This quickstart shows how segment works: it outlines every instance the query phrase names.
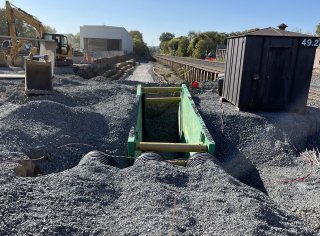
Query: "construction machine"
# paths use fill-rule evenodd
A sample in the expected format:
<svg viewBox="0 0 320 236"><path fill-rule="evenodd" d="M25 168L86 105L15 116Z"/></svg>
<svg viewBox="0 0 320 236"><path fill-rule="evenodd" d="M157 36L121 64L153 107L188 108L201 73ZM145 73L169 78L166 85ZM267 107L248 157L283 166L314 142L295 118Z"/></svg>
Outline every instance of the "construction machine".
<svg viewBox="0 0 320 236"><path fill-rule="evenodd" d="M40 21L33 16L19 8L15 6L8 1L6 1L6 14L8 26L9 36L11 37L12 45L10 52L10 56L11 56L13 60L18 56L19 51L19 47L21 47L21 42L17 41L16 37L17 37L16 25L15 20L19 19L25 22L35 28L37 33L37 38L41 39L50 40L54 40L57 42L56 51L56 64L63 63L72 64L72 46L68 42L67 36L60 34L46 33L45 28L41 21Z"/></svg>

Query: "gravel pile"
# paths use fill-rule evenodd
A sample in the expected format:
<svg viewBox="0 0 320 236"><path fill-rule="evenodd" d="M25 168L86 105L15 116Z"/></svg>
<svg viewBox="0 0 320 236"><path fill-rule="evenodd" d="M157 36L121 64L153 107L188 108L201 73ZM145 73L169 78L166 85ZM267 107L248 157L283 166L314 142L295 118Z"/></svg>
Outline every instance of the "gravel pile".
<svg viewBox="0 0 320 236"><path fill-rule="evenodd" d="M116 167L107 166L94 162L78 165L83 155L92 150L98 150L121 156L126 155L126 142L130 128L134 123L136 85L132 82L115 82L83 79L75 75L59 75L54 80L55 95L25 98L21 81L0 81L0 235L319 235L319 229L317 225L320 209L318 198L320 183L319 168L305 181L286 184L279 181L304 174L309 165L297 154L305 148L317 147L317 140L307 138L310 133L318 137L316 122L320 116L318 108L308 108L305 115L299 114L260 112L237 112L232 105L225 103L221 107L212 84L207 83L202 91L193 92L195 102L209 130L217 144L217 156L221 161L221 167L210 161L201 166L190 168L176 166L163 162L150 161L144 165L135 165L127 168L124 159L120 158ZM41 174L37 177L19 177L14 174L20 158L41 158L37 162Z"/></svg>
<svg viewBox="0 0 320 236"><path fill-rule="evenodd" d="M313 86L320 87L320 73L313 73L311 82L311 86Z"/></svg>
<svg viewBox="0 0 320 236"><path fill-rule="evenodd" d="M145 165L129 167L121 170L113 167L96 164L78 166L64 172L36 178L10 178L11 181L3 185L1 202L5 204L0 209L1 218L0 229L1 235L109 235L256 235L262 235L266 232L270 235L307 235L312 233L295 217L288 214L265 195L241 183L228 175L215 164L208 162L203 167L193 168L185 168L163 163L151 162Z"/></svg>
<svg viewBox="0 0 320 236"><path fill-rule="evenodd" d="M304 114L281 112L266 112L262 111L240 112L236 110L234 106L227 102L221 104L215 89L210 88L216 88L216 84L206 83L203 91L194 94L194 99L207 126L217 145L216 155L221 161L223 168L230 174L242 182L263 192L276 202L298 217L319 233L320 202L316 199L320 198L320 167L310 162L310 158L306 151L320 148L320 111L318 107L308 106ZM318 84L320 79L316 77L312 84Z"/></svg>

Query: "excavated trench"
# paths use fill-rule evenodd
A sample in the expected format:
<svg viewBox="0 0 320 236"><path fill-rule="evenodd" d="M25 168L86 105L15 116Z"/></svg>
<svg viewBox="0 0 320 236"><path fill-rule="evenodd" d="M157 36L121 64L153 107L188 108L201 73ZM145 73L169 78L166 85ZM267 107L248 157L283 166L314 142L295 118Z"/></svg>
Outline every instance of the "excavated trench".
<svg viewBox="0 0 320 236"><path fill-rule="evenodd" d="M95 148L81 144L77 145L66 146L62 148L46 150L44 149L32 149L25 151L26 158L20 161L18 166L14 169L16 176L27 177L36 177L53 173L61 172L72 168L78 165L81 161L83 156L93 150L103 150L103 143L100 143L101 148L95 147ZM145 104L145 115L143 124L144 138L144 142L157 142L180 143L179 136L178 111L179 103L168 103L166 104ZM217 157L223 161L219 164L231 175L240 181L265 193L267 193L258 171L251 161L239 154L234 157L225 154L226 150L236 153L231 147L234 146L227 140L221 139L216 138L225 136L219 133L220 129L209 124L209 130L216 139L218 147L217 153ZM158 153L165 159L181 158L183 153ZM129 165L123 163L128 161L123 156L112 165L122 168ZM206 114L202 114L204 120L207 124L212 122L212 118L207 116ZM127 141L126 139L122 139L120 145L125 146ZM272 140L276 137L271 137L265 136L266 140ZM256 119L251 118L252 122L256 123ZM230 161L234 164L232 166L228 165ZM105 163L114 163L109 161ZM105 164L102 160L100 163ZM224 150L220 150L222 146ZM119 161L122 162L119 166Z"/></svg>
<svg viewBox="0 0 320 236"><path fill-rule="evenodd" d="M172 103L170 104L145 104L145 111L144 115L145 115L143 124L144 124L143 130L144 138L143 142L153 142L176 143L180 143L179 132L178 119L178 115L179 103ZM181 158L183 153L177 153L161 152L160 154L165 159Z"/></svg>
<svg viewBox="0 0 320 236"><path fill-rule="evenodd" d="M79 164L84 156L92 150L99 150L99 148L95 148L81 144L76 144L68 146L57 148L54 150L46 150L32 149L25 151L26 158L20 161L18 166L14 169L17 176L26 177L36 177L53 173L61 172L72 168ZM145 105L144 137L144 141L149 142L166 142L179 143L178 116L178 112L179 104L154 104L150 105ZM165 159L182 157L182 153L158 153ZM120 157L120 159L116 161L115 166L127 166L124 162L128 161L123 157ZM127 140L122 140L124 146Z"/></svg>
<svg viewBox="0 0 320 236"><path fill-rule="evenodd" d="M14 170L17 176L26 177L36 177L53 173L58 173L72 168L76 166L80 163L85 163L81 160L85 155L93 150L105 150L103 142L99 144L98 141L94 147L86 144L76 143L55 148L31 149L25 151L24 153L26 158L20 161L18 166ZM143 126L144 142L155 142L176 143L180 143L178 117L179 103L162 103L158 104L144 104L144 118ZM163 159L169 159L182 158L184 153L171 152L159 152ZM118 159L115 157L115 164L111 164L120 168L126 167L131 163L123 156ZM126 147L127 139L117 140L117 145ZM98 154L95 152L90 160L94 160ZM98 160L100 163L105 164L103 160Z"/></svg>
<svg viewBox="0 0 320 236"><path fill-rule="evenodd" d="M78 145L62 148L58 150L47 149L37 150L35 149L26 151L25 153L29 160L21 160L19 164L21 164L15 168L16 175L26 177L26 176L35 177L52 173L56 173L75 167L80 162L82 157L87 153L93 150L104 150L101 142L99 146L91 147ZM160 142L179 143L178 110L179 104L173 104L145 104L144 135L144 142ZM225 152L221 158L219 151L217 154L219 158L225 159L222 164L227 172L242 182L253 187L265 192L264 187L258 172L254 165L244 157L238 157L241 155L236 155L237 159L225 154ZM209 131L217 142L217 148L219 149L223 146L225 150L231 149L229 151L234 153L237 151L230 148L234 145L227 143L230 141L222 139L218 142L217 137L224 137L223 134L217 133L219 129L209 124ZM182 153L160 153L165 159L178 158L182 157ZM202 115L207 124L212 123L211 117L206 117L206 113ZM127 139L118 140L121 146L126 146ZM231 168L228 164L229 159L232 159L232 163L239 163ZM243 173L243 170L250 170L245 173Z"/></svg>
<svg viewBox="0 0 320 236"><path fill-rule="evenodd" d="M24 177L37 177L54 173L58 173L72 168L76 166L80 161L82 156L93 149L91 148L93 147L85 146L81 145L68 146L61 148L57 148L56 150L34 149L27 150L25 153L25 157L17 161L19 165L14 168L14 171L17 176Z"/></svg>

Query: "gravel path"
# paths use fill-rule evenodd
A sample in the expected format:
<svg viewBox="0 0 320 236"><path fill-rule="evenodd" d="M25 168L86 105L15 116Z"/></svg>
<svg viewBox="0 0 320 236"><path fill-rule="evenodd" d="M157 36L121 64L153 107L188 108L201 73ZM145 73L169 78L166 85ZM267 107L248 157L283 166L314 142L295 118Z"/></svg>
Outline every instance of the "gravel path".
<svg viewBox="0 0 320 236"><path fill-rule="evenodd" d="M134 70L133 74L128 77L127 80L132 81L140 82L145 83L151 83L155 82L153 78L152 73L153 64L151 63L141 63L140 66L139 66Z"/></svg>
<svg viewBox="0 0 320 236"><path fill-rule="evenodd" d="M83 155L92 150L98 150L119 156L126 156L126 142L130 129L135 122L135 101L136 83L132 81L86 80L74 75L57 75L53 82L57 95L25 97L23 93L24 83L20 80L0 80L0 235L320 235L319 218L320 170L314 165L311 175L300 181L285 181L307 175L310 170L309 162L299 155L306 147L310 150L319 146L319 124L320 110L316 107L309 107L306 114L296 114L280 112L238 112L230 103L224 103L221 109L215 89L216 83L206 83L202 90L191 91L195 102L207 126L217 145L217 156L221 161L220 166L208 161L204 165L192 168L186 168L164 163L151 162L144 165L127 166L123 158L118 157L117 168L94 162L78 165ZM20 159L33 158L44 158L36 162L39 168L37 177L22 177L14 175Z"/></svg>

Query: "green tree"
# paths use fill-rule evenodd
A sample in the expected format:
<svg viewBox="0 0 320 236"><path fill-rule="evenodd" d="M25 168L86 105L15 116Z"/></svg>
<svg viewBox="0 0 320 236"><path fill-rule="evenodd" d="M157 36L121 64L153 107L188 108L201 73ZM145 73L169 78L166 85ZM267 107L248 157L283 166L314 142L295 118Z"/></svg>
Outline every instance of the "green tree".
<svg viewBox="0 0 320 236"><path fill-rule="evenodd" d="M179 39L175 38L172 38L170 41L166 42L168 46L169 54L169 55L176 56L176 53L178 49L179 43Z"/></svg>
<svg viewBox="0 0 320 236"><path fill-rule="evenodd" d="M175 37L175 35L173 33L165 32L161 34L159 38L160 42L165 42L169 41Z"/></svg>
<svg viewBox="0 0 320 236"><path fill-rule="evenodd" d="M160 54L169 54L168 42L166 41L164 41L160 43Z"/></svg>
<svg viewBox="0 0 320 236"><path fill-rule="evenodd" d="M132 38L135 38L141 41L143 41L143 37L142 33L136 30L132 31L130 31L130 34Z"/></svg>
<svg viewBox="0 0 320 236"><path fill-rule="evenodd" d="M161 34L159 38L160 42L160 53L163 54L168 54L172 55L174 54L176 49L175 48L175 42L172 42L170 43L171 40L174 39L175 35L173 33L165 32Z"/></svg>
<svg viewBox="0 0 320 236"><path fill-rule="evenodd" d="M160 43L160 53L174 56L180 56L182 57L187 56L187 51L189 43L189 41L186 36L182 36L178 38L173 38L168 41L164 41Z"/></svg>
<svg viewBox="0 0 320 236"><path fill-rule="evenodd" d="M45 31L47 33L53 33L53 34L57 33L56 29L51 27L47 25L44 25Z"/></svg>
<svg viewBox="0 0 320 236"><path fill-rule="evenodd" d="M75 34L74 37L72 44L73 46L74 44L73 48L80 48L80 32L79 32Z"/></svg>
<svg viewBox="0 0 320 236"><path fill-rule="evenodd" d="M143 34L136 30L132 30L134 31L130 31L129 33L133 39L133 48L134 54L140 57L149 57L150 55L149 49L146 44L143 40Z"/></svg>
<svg viewBox="0 0 320 236"><path fill-rule="evenodd" d="M152 46L147 48L149 48L150 55L151 54L159 54L160 50L159 52L160 48L157 46Z"/></svg>
<svg viewBox="0 0 320 236"><path fill-rule="evenodd" d="M205 52L206 48L207 45L205 40L201 39L202 40L199 40L195 46L194 50L193 51L192 57L200 59L204 57L205 56Z"/></svg>
<svg viewBox="0 0 320 236"><path fill-rule="evenodd" d="M320 37L320 23L318 23L316 27L316 35Z"/></svg>
<svg viewBox="0 0 320 236"><path fill-rule="evenodd" d="M67 36L68 40L68 41L72 46L75 49L80 47L80 34L78 31L78 33L74 35L70 33L64 35Z"/></svg>
<svg viewBox="0 0 320 236"><path fill-rule="evenodd" d="M144 57L149 55L149 51L147 45L138 39L137 38L133 38L133 48L134 54L140 57Z"/></svg>
<svg viewBox="0 0 320 236"><path fill-rule="evenodd" d="M200 58L204 57L207 54L211 52L215 52L218 44L226 44L227 33L221 33L213 31L211 31L200 33L195 33L194 31L190 31L188 35L189 43L187 51L187 55L189 55L193 57ZM200 45L199 41L201 41ZM201 52L199 51L202 50Z"/></svg>
<svg viewBox="0 0 320 236"><path fill-rule="evenodd" d="M206 32L201 35L201 40L205 41L204 42L203 52L204 56L206 56L211 52L215 51L217 43L216 42L215 37L211 35L211 38L210 36L210 32Z"/></svg>
<svg viewBox="0 0 320 236"><path fill-rule="evenodd" d="M201 34L200 37L201 39L205 40L205 53L206 55L211 52L215 53L218 44L226 44L226 35L225 33L221 33L214 31L209 31Z"/></svg>
<svg viewBox="0 0 320 236"><path fill-rule="evenodd" d="M186 57L184 56L189 56L199 58L203 58L207 54L211 52L215 52L218 44L226 44L227 40L228 34L224 33L220 33L215 31L202 32L189 31L187 36L182 36L178 38L174 38L174 34L166 32L161 34L160 39L161 43L160 44L160 53L165 54Z"/></svg>
<svg viewBox="0 0 320 236"><path fill-rule="evenodd" d="M189 43L187 50L187 55L192 56L194 48L195 48L195 42L194 38L191 42L190 40Z"/></svg>
<svg viewBox="0 0 320 236"><path fill-rule="evenodd" d="M187 37L186 37L183 36L179 38L178 47L176 54L176 56L184 57L188 56L188 49L189 41Z"/></svg>
<svg viewBox="0 0 320 236"><path fill-rule="evenodd" d="M198 37L199 35L199 33L197 33L194 31L189 31L187 36L189 41L191 41Z"/></svg>

